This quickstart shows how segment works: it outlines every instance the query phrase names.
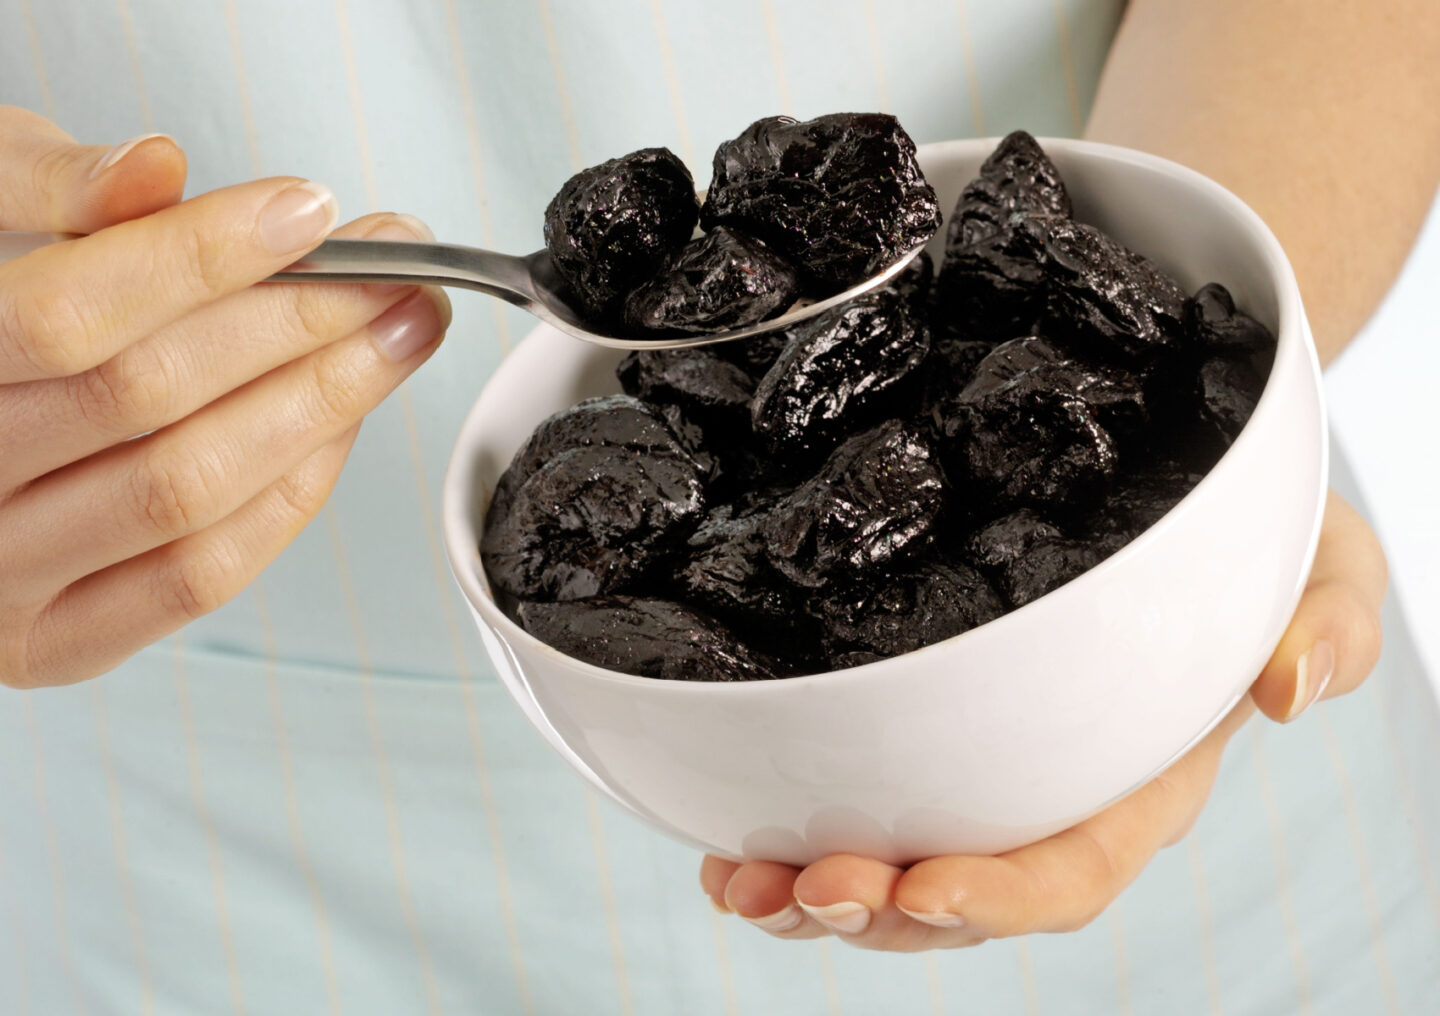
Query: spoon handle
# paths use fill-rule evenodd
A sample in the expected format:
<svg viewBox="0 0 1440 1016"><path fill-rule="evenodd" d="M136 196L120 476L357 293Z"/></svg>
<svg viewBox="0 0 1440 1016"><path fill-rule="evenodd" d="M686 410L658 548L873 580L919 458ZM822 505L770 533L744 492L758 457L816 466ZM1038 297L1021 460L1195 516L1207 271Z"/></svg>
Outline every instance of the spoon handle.
<svg viewBox="0 0 1440 1016"><path fill-rule="evenodd" d="M528 308L536 301L530 259L458 245L433 243L383 241L329 238L303 258L270 277L270 281L328 282L339 281L416 283L459 286L484 292ZM52 244L77 238L72 234L34 232L0 231L0 263L15 259Z"/></svg>

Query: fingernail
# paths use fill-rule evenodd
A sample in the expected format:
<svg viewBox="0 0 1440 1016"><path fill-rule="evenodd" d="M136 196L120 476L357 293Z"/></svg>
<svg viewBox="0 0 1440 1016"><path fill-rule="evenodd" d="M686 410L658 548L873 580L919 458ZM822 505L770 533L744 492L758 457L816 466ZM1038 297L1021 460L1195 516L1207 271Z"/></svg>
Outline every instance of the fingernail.
<svg viewBox="0 0 1440 1016"><path fill-rule="evenodd" d="M259 230L262 242L269 252L278 256L292 253L311 245L325 236L338 223L338 205L332 192L323 185L308 181L291 187L272 197L261 211L259 218Z"/></svg>
<svg viewBox="0 0 1440 1016"><path fill-rule="evenodd" d="M792 903L776 913L760 917L745 917L747 921L768 932L785 932L798 927L803 920L803 914L797 906Z"/></svg>
<svg viewBox="0 0 1440 1016"><path fill-rule="evenodd" d="M729 915L734 912L726 905L722 902L718 901L712 897L707 897L710 901L713 909L718 913L722 915Z"/></svg>
<svg viewBox="0 0 1440 1016"><path fill-rule="evenodd" d="M366 239L374 240L434 242L435 238L433 231L421 220L414 216L406 214L394 214L366 235Z"/></svg>
<svg viewBox="0 0 1440 1016"><path fill-rule="evenodd" d="M371 337L384 356L392 362L401 362L432 343L439 335L443 326L434 302L424 292L417 292L389 309L369 325Z"/></svg>
<svg viewBox="0 0 1440 1016"><path fill-rule="evenodd" d="M1296 718L1320 698L1333 676L1334 664L1334 648L1328 640L1320 639L1297 660L1295 694L1290 707L1285 716L1284 723Z"/></svg>
<svg viewBox="0 0 1440 1016"><path fill-rule="evenodd" d="M92 169L88 179L93 180L125 158L137 146L152 139L165 138L174 142L171 136L161 133L149 133L132 138L117 145L110 149Z"/></svg>
<svg viewBox="0 0 1440 1016"><path fill-rule="evenodd" d="M858 934L864 931L871 922L872 912L865 905L855 902L846 901L824 906L812 906L799 901L801 907L813 918L823 925L837 931L848 934Z"/></svg>
<svg viewBox="0 0 1440 1016"><path fill-rule="evenodd" d="M965 922L964 918L960 915L948 912L922 912L909 910L896 906L906 915L915 920L928 925L944 928L956 928L964 926Z"/></svg>

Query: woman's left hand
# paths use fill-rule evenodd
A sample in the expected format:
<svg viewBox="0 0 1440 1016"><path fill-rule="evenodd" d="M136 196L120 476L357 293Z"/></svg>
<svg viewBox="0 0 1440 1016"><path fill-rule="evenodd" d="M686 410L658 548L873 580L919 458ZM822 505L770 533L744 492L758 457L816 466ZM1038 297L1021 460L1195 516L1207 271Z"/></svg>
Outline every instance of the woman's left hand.
<svg viewBox="0 0 1440 1016"><path fill-rule="evenodd" d="M802 869L762 860L741 865L707 855L700 870L702 887L719 909L736 913L778 938L795 939L834 934L861 948L895 951L961 947L998 937L1077 930L1096 918L1139 873L1158 851L1184 838L1207 800L1226 744L1257 709L1281 723L1292 720L1318 699L1348 693L1364 681L1378 658L1381 639L1379 613L1387 581L1386 559L1375 535L1353 508L1331 492L1312 573L1290 625L1247 698L1195 748L1150 783L1086 821L1039 842L996 856L951 856L928 859L904 869L854 855L832 855Z"/></svg>

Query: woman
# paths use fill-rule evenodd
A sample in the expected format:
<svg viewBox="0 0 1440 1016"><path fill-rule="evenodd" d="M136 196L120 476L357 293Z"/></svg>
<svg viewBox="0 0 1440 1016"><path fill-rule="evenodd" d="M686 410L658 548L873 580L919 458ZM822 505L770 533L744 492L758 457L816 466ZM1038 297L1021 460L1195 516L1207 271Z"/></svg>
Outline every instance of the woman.
<svg viewBox="0 0 1440 1016"><path fill-rule="evenodd" d="M530 322L497 302L457 298L455 339L438 347L451 313L444 294L397 287L253 287L336 226L338 208L410 208L446 238L519 251L536 245L541 208L570 171L638 147L666 143L699 172L711 145L768 112L887 108L921 141L1026 127L1036 134L1080 132L1096 136L1194 165L1237 191L1271 223L1294 262L1323 359L1343 349L1403 260L1439 177L1434 18L1417 1L1316 16L1307 4L1130 4L1119 30L1113 4L799 5L530 5L480 12L447 0L421 5L348 0L332 5L231 4L199 11L128 2L87 18L26 4L3 69L8 96L87 137L124 122L175 133L109 149L77 146L38 114L0 116L0 227L100 234L0 266L0 511L4 680L24 687L105 678L63 690L4 697L0 717L0 979L6 1010L231 1012L910 1011L921 1007L1112 1012L1168 1001L1182 1011L1411 1011L1440 986L1405 950L1434 951L1433 818L1415 796L1407 739L1376 734L1397 715L1404 735L1433 722L1401 642L1384 699L1371 688L1281 740L1252 725L1229 750L1224 791L1183 851L1156 852L1186 836L1249 705L1156 782L1078 828L1003 858L938 858L902 872L859 858L831 858L805 870L705 861L701 884L714 902L784 939L830 934L871 950L928 949L1086 925L1148 864L1137 888L1084 933L912 960L777 944L711 917L690 888L692 855L599 808L520 725L457 613L438 550L430 499L452 435L484 377ZM1385 563L1364 521L1333 497L1311 587L1251 697L1270 719L1287 719L1360 685L1375 662ZM428 236L417 220L380 213L346 223L337 235Z"/></svg>

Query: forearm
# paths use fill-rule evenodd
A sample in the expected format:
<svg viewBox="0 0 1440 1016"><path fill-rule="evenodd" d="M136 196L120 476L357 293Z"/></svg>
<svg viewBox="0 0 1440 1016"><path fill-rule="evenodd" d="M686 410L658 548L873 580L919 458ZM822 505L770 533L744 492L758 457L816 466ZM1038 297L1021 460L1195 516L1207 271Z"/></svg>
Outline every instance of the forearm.
<svg viewBox="0 0 1440 1016"><path fill-rule="evenodd" d="M1132 0L1105 68L1086 133L1089 138L1143 149L1191 166L1226 185L1254 208L1274 230L1294 265L1322 361L1335 357L1365 322L1396 277L1433 199L1440 176L1440 8L1431 0L1359 0L1325 3L1308 0Z"/></svg>

